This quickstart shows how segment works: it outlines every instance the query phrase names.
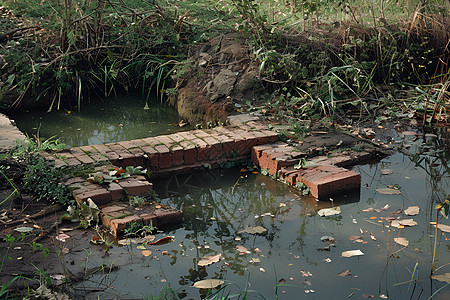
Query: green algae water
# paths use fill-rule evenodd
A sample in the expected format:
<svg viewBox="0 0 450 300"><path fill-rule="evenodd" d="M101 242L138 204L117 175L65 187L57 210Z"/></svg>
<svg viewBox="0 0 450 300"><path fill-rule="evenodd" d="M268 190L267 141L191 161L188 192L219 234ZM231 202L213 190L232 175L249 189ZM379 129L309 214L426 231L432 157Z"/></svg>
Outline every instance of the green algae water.
<svg viewBox="0 0 450 300"><path fill-rule="evenodd" d="M450 299L450 288L445 281L433 280L429 278L436 237L436 254L435 275L450 273L450 233L439 230L435 235L435 227L429 223L436 221L436 205L446 199L450 186L448 159L429 147L422 161L415 156L419 148L428 147L426 143L406 141L405 153L397 153L374 164L353 167L363 177L360 191L339 195L328 201L318 201L268 177L235 169L216 171L207 170L202 174L175 177L155 184L162 203L176 207L184 211L184 221L180 228L155 234L157 239L170 235L176 237L172 243L154 246L134 244L110 249L107 256L89 256L90 267L103 264L118 266L117 271L92 276L89 280L74 286L80 298L100 299L144 299L170 289L179 297L168 296L157 299L256 299L430 299ZM225 283L208 293L220 293L216 296L237 295L229 298L211 298L206 290L193 287L194 283L206 279L220 279ZM319 209L340 206L341 214L322 218L318 214ZM392 227L391 222L399 219L412 219L417 225L401 228ZM203 257L219 255L221 259L206 266L197 265ZM377 188L398 187L402 193L397 195L379 193ZM417 205L421 211L416 215L405 215L405 209ZM343 251L360 250L363 255L348 257L343 256ZM267 231L250 234L247 229L260 226ZM405 238L409 243L406 247L394 241L398 238ZM450 221L441 216L439 222L448 226ZM153 253L144 257L142 246ZM325 237L332 237L335 241L330 245L324 242L331 239Z"/></svg>
<svg viewBox="0 0 450 300"><path fill-rule="evenodd" d="M111 97L101 101L97 101L84 105L79 112L75 110L56 111L49 113L45 111L32 111L12 116L20 130L30 136L35 135L44 140L54 136L69 147L109 143L161 135L183 130L193 129L189 125L181 128L177 124L182 120L173 108L167 107L153 99L148 101L148 109L144 109L146 103L139 95L131 94L118 97Z"/></svg>

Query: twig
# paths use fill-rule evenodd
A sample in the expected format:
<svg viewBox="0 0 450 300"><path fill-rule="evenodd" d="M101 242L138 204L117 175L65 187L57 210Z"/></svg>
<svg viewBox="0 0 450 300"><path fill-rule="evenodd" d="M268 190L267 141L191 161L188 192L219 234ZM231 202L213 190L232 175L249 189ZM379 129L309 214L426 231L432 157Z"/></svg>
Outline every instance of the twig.
<svg viewBox="0 0 450 300"><path fill-rule="evenodd" d="M11 226L22 223L24 221L32 219L35 220L43 217L52 213L55 213L66 209L65 208L63 205L60 204L56 204L44 209L39 212L32 215L31 216L10 222L6 223L5 225L9 227L10 226Z"/></svg>

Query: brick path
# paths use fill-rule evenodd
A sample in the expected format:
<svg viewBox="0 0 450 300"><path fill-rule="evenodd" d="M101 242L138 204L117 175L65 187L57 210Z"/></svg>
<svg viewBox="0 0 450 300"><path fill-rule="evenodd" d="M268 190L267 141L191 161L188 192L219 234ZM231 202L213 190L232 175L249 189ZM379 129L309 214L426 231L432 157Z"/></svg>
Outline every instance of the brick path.
<svg viewBox="0 0 450 300"><path fill-rule="evenodd" d="M293 166L308 156L307 152L301 151L284 143L278 142L278 134L252 121L237 127L219 127L212 129L196 130L155 137L105 144L76 147L55 153L41 152L41 156L54 163L56 167L75 166L86 164L101 165L96 167L96 171L106 173L114 167L141 166L150 170L150 178L157 178L181 172L188 172L196 168L216 167L225 162L251 158L254 164L267 171L269 175L276 176L292 186L297 187L299 183L309 188L313 196L317 198L331 197L360 187L361 176L355 172L339 167L352 165L370 155L364 152L350 155L337 154L331 157L324 156L315 158L316 166L306 169L297 169ZM164 225L181 222L183 213L170 208L163 208L159 205L136 210L120 199L133 196L151 196L152 186L144 176L135 176L100 185L81 178L73 178L63 183L72 190L77 203L85 202L89 198L103 208L102 221L116 235L121 235L126 225L131 222Z"/></svg>
<svg viewBox="0 0 450 300"><path fill-rule="evenodd" d="M134 166L142 166L151 171L151 178L160 177L175 171L186 171L193 168L202 167L206 164L215 165L232 160L249 157L253 146L279 141L277 133L265 129L261 127L251 127L246 124L241 127L235 128L218 127L213 129L182 132L161 136L107 144L76 147L56 153L40 152L41 156L48 160L53 161L56 167L69 166L75 166L83 164L110 163L119 167Z"/></svg>

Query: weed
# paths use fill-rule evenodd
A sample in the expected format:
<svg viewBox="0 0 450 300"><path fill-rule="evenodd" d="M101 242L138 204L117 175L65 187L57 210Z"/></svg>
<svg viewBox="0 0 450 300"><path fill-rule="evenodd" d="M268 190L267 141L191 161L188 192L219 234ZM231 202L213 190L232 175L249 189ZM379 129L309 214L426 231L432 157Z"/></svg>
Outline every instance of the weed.
<svg viewBox="0 0 450 300"><path fill-rule="evenodd" d="M139 236L137 235L145 236L151 234L156 229L151 223L148 225L143 224L145 223L139 222L130 222L132 223L127 223L126 228L125 226L124 232L126 236Z"/></svg>

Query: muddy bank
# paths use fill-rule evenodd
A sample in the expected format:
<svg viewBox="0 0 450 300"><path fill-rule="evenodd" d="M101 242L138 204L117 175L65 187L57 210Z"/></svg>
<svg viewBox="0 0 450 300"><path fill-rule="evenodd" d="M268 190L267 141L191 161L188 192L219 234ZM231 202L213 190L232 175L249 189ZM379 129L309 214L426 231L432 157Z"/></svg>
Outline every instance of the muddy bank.
<svg viewBox="0 0 450 300"><path fill-rule="evenodd" d="M243 102L257 98L264 92L264 87L258 78L259 70L255 58L250 54L244 38L240 33L231 33L218 36L201 46L194 49L195 54L190 58L191 66L187 73L176 81L176 86L178 91L177 96L171 99L171 103L178 111L180 115L194 124L212 122L211 124L224 123L228 115L236 111L235 102Z"/></svg>

